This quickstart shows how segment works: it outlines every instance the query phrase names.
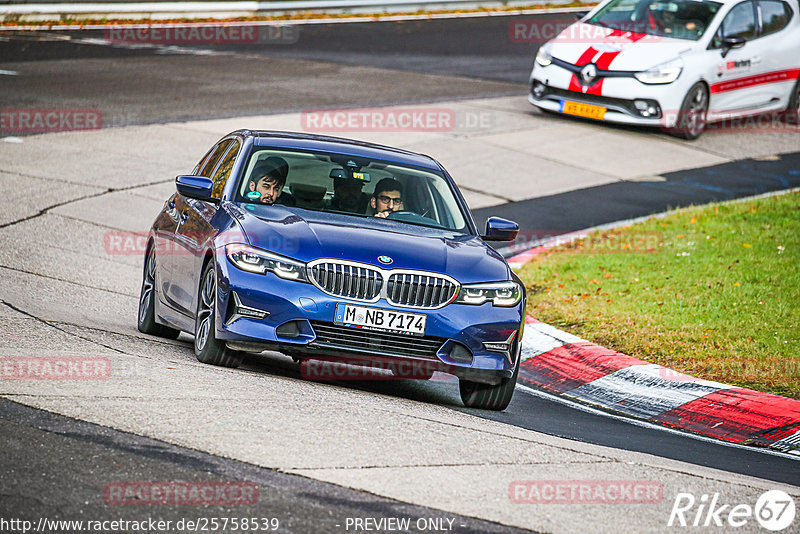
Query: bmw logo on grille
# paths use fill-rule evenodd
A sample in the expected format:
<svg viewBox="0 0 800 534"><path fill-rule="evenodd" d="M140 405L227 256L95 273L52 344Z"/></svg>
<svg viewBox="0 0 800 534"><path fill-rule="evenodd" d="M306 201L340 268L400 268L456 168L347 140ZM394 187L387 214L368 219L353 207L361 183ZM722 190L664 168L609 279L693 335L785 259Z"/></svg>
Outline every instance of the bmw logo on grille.
<svg viewBox="0 0 800 534"><path fill-rule="evenodd" d="M382 255L383 256L379 256L378 259L381 263L386 264L390 264L394 261L393 260L392 258L388 256Z"/></svg>

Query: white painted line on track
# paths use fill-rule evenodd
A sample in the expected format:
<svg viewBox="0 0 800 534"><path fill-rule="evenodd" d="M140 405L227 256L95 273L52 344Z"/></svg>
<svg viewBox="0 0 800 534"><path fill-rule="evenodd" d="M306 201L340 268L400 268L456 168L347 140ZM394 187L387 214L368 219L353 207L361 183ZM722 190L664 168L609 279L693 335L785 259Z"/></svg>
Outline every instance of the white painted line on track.
<svg viewBox="0 0 800 534"><path fill-rule="evenodd" d="M16 76L20 74L16 71L8 70L4 70L0 69L0 75L3 75Z"/></svg>
<svg viewBox="0 0 800 534"><path fill-rule="evenodd" d="M552 394L517 383L516 389L525 393L561 404L571 408L591 414L605 417L624 422L639 427L661 431L709 443L739 449L800 461L800 454L784 453L766 448L744 445L704 436L663 426L643 420L623 416L611 413Z"/></svg>

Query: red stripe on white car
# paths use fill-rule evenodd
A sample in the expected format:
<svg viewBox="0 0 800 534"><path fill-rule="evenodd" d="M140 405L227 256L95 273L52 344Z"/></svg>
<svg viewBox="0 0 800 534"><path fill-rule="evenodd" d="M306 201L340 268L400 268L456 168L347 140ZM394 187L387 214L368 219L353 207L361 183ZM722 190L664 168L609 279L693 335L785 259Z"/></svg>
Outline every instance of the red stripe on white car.
<svg viewBox="0 0 800 534"><path fill-rule="evenodd" d="M611 63L622 53L622 49L613 51L601 52L593 45L585 50L578 59L576 64L579 68L593 62L597 66L598 70L609 70ZM645 37L647 34L637 33L633 33L621 30L614 30L606 36L607 42L601 44L612 44L625 46L627 44L635 43ZM583 86L580 82L576 74L573 73L569 85L569 90L586 94L597 95L601 95L602 93L604 79L600 79L590 86ZM621 43L616 39L612 39L620 37L627 39L630 43Z"/></svg>
<svg viewBox="0 0 800 534"><path fill-rule="evenodd" d="M710 93L717 93L741 89L758 85L796 80L800 75L800 69L789 69L787 70L777 71L735 79L717 83L710 86Z"/></svg>

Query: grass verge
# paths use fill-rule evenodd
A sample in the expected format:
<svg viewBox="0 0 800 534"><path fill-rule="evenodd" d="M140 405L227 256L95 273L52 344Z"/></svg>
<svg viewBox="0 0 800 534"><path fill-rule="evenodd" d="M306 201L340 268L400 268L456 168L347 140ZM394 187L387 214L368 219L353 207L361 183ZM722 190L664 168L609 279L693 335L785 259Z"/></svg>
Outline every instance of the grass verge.
<svg viewBox="0 0 800 534"><path fill-rule="evenodd" d="M653 218L643 223L614 230L595 233L582 240L553 248L524 267L519 274L528 288L528 313L538 319L606 347L699 377L800 399L800 213L800 191L742 202L730 202L678 210L663 218Z"/></svg>

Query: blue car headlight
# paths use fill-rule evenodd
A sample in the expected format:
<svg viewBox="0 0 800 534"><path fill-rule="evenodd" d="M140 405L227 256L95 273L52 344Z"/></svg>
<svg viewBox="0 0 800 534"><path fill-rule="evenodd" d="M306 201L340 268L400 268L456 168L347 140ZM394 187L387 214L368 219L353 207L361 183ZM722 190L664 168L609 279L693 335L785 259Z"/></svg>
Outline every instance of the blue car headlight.
<svg viewBox="0 0 800 534"><path fill-rule="evenodd" d="M509 307L516 305L522 299L522 289L519 284L513 281L502 282L471 284L462 285L456 298L455 303L474 305L480 305L491 300L494 306Z"/></svg>
<svg viewBox="0 0 800 534"><path fill-rule="evenodd" d="M225 246L228 259L238 268L245 271L262 274L270 272L283 279L308 282L306 271L306 264L292 259L244 244L229 244Z"/></svg>

